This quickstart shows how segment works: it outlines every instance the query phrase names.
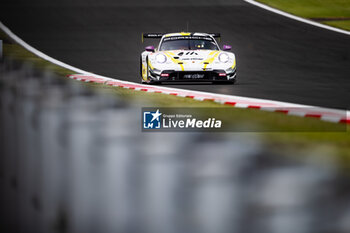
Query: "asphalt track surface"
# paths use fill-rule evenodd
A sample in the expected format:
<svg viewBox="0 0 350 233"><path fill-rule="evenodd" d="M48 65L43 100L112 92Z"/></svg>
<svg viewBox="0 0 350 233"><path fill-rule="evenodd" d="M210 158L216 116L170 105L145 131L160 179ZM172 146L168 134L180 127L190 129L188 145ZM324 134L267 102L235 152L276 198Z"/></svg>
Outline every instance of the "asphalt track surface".
<svg viewBox="0 0 350 233"><path fill-rule="evenodd" d="M350 36L326 30L292 20L238 0L205 1L195 0L161 1L147 1L132 0L120 2L114 0L80 1L4 0L0 2L0 20L25 41L34 47L52 57L81 69L110 77L129 81L140 82L139 67L139 56L146 45L156 45L158 40L148 40L142 45L141 32L173 32L185 30L189 21L189 31L208 32L220 32L222 36L221 44L230 44L237 58L238 72L238 85L219 85L201 84L165 85L172 87L243 96L276 100L311 105L345 109L350 107Z"/></svg>

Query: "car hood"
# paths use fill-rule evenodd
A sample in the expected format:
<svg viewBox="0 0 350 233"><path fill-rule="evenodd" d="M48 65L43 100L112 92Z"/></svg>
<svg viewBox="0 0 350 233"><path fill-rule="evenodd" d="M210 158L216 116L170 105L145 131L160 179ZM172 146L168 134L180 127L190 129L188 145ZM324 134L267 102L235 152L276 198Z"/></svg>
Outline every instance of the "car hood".
<svg viewBox="0 0 350 233"><path fill-rule="evenodd" d="M159 70L169 69L170 70L185 70L189 71L194 70L203 70L222 69L226 69L232 66L235 59L234 54L229 52L218 50L172 50L170 51L158 51L150 55L150 60L153 67ZM218 59L221 53L226 53L229 57L229 62L225 63L221 63ZM157 54L164 54L167 58L166 63L157 63L156 58Z"/></svg>
<svg viewBox="0 0 350 233"><path fill-rule="evenodd" d="M169 51L160 51L157 53L162 53L171 59L175 59L179 61L194 61L198 60L199 61L203 61L212 58L216 59L215 58L223 51L215 50L173 50Z"/></svg>

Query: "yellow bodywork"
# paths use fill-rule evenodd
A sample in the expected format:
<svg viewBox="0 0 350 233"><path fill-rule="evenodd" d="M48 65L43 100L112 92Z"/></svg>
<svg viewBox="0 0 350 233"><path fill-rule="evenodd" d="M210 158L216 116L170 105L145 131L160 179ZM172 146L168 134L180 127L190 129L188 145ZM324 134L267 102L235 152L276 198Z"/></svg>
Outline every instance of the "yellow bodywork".
<svg viewBox="0 0 350 233"><path fill-rule="evenodd" d="M174 59L171 55L171 54L174 55L174 53L170 52L164 52L165 55L169 58L176 64L180 65L182 71L184 71L184 67L183 64L187 64L185 62L181 62L181 63L176 59Z"/></svg>
<svg viewBox="0 0 350 233"><path fill-rule="evenodd" d="M220 51L214 51L210 53L209 56L212 56L202 62L204 65L203 70L205 71L207 67L208 64L211 64L220 53Z"/></svg>
<svg viewBox="0 0 350 233"><path fill-rule="evenodd" d="M144 64L142 62L142 76L143 80L147 81L147 70Z"/></svg>

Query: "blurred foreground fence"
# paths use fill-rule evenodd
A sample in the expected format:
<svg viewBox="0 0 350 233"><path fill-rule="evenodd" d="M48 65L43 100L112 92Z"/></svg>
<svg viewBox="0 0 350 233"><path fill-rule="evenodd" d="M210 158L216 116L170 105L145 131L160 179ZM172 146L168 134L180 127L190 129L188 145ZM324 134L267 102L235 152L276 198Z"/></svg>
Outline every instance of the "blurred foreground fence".
<svg viewBox="0 0 350 233"><path fill-rule="evenodd" d="M58 77L48 72L38 72L28 64L21 64L5 59L0 68L0 140L1 166L0 174L1 196L1 232L24 232L46 233L50 232L89 233L101 232L106 233L251 233L296 233L324 232L341 233L350 232L350 192L349 179L339 175L332 165L314 163L316 150L307 155L297 155L307 157L311 162L297 162L274 153L253 134L215 133L210 134L196 133L141 133L139 116L142 106L86 88L84 84Z"/></svg>

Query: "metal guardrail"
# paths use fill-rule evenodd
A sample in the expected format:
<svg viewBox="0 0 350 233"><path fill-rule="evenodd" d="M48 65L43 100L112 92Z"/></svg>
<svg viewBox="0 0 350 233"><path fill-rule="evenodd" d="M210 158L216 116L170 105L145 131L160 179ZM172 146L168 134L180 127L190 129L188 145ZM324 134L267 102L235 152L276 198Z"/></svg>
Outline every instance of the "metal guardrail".
<svg viewBox="0 0 350 233"><path fill-rule="evenodd" d="M331 164L313 163L320 157L311 155L327 152L317 149L304 156L313 162L297 162L293 159L276 154L254 134L155 133L141 133L139 121L141 106L129 103L122 99L88 89L81 83L57 77L48 71L43 72L33 69L30 64L22 64L6 59L0 66L0 92L1 206L2 232L70 232L175 233L182 232L201 233L264 232L271 233L350 232L350 201L349 179L341 176Z"/></svg>

